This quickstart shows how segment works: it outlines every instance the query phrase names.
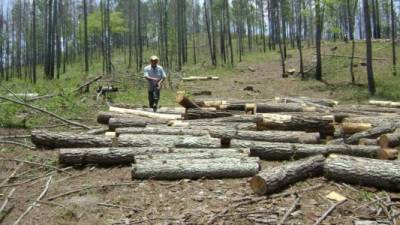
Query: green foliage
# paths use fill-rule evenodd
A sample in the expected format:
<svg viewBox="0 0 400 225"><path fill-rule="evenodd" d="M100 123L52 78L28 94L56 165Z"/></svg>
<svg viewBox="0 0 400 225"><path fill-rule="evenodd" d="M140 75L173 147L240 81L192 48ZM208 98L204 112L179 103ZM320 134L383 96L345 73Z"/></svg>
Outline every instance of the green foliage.
<svg viewBox="0 0 400 225"><path fill-rule="evenodd" d="M88 33L94 37L95 38L99 38L101 34L102 29L102 25L101 20L102 22L101 13L99 9L88 15ZM127 32L127 29L122 12L115 11L110 13L110 23L112 32L117 34ZM83 21L80 21L80 26L79 30L83 32L84 25Z"/></svg>

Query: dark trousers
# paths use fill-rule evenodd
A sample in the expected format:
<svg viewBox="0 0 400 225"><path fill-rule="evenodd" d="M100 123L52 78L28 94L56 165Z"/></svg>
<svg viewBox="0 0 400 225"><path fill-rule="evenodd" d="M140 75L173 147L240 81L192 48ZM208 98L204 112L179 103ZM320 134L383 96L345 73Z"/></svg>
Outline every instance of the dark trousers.
<svg viewBox="0 0 400 225"><path fill-rule="evenodd" d="M160 97L160 91L159 89L155 89L153 90L149 90L148 93L149 107L152 108L157 107L158 105L158 104Z"/></svg>

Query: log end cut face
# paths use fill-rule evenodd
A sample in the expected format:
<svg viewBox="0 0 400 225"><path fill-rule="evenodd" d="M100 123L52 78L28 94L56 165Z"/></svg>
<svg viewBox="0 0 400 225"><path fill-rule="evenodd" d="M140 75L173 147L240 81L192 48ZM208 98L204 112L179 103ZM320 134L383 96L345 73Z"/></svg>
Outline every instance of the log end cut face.
<svg viewBox="0 0 400 225"><path fill-rule="evenodd" d="M255 193L259 195L265 195L267 192L267 185L264 179L260 176L255 176L251 178L249 182L250 184L250 186Z"/></svg>

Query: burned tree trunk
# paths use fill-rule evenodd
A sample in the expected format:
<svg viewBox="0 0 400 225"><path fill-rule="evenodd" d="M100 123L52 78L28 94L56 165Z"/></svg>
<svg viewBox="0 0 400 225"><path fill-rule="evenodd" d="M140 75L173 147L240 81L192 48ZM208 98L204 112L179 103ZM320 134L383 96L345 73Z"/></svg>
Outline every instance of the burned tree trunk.
<svg viewBox="0 0 400 225"><path fill-rule="evenodd" d="M331 155L325 160L324 167L324 173L326 178L331 180L350 183L352 184L370 186L388 190L399 191L400 189L400 163L393 161L386 161L382 160L353 157L341 155Z"/></svg>
<svg viewBox="0 0 400 225"><path fill-rule="evenodd" d="M261 195L271 194L282 190L290 185L302 180L313 177L317 176L322 175L323 171L323 165L325 158L321 155L308 158L299 161L291 162L287 163L287 164L270 169L264 170L254 177L250 179L250 186L255 193Z"/></svg>

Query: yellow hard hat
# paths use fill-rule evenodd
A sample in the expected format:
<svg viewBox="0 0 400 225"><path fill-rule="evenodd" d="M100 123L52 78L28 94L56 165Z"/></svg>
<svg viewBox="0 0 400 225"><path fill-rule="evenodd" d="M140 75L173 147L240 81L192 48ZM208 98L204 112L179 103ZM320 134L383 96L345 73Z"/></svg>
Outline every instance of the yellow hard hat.
<svg viewBox="0 0 400 225"><path fill-rule="evenodd" d="M154 55L150 57L150 60L153 61L157 61L160 59L156 56Z"/></svg>

